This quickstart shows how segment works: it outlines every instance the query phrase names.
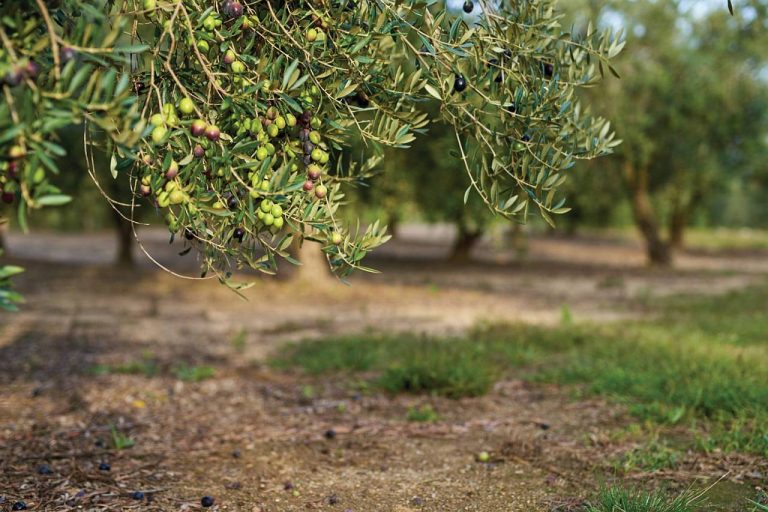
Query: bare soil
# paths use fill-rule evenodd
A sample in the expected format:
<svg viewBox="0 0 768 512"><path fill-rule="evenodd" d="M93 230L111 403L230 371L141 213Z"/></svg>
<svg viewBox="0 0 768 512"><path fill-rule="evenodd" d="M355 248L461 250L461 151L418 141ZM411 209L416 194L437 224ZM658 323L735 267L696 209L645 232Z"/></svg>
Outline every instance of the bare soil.
<svg viewBox="0 0 768 512"><path fill-rule="evenodd" d="M214 281L184 280L165 274L143 258L133 270L110 266L113 250L110 235L10 237L10 253L29 270L18 282L28 301L20 313L0 314L0 510L21 498L33 510L197 510L203 495L215 496L217 510L267 511L332 510L361 512L574 510L607 476L614 458L638 441L618 434L632 421L621 407L599 400L575 401L567 390L510 379L500 382L486 397L458 400L377 394L356 385L350 376L321 379L270 370L263 362L275 348L286 341L370 330L454 333L483 321L558 322L565 304L577 320L616 321L644 314L643 301L675 293L723 293L766 278L768 259L761 253L699 254L680 257L676 270L647 269L637 246L586 239L534 239L524 257L502 247L466 266L441 263L450 242L446 234L410 227L368 262L383 273L355 276L350 286L317 287L311 282L257 276L245 302ZM743 502L732 497L755 485L755 475L768 474L768 462L735 455L690 453L677 471L623 475L627 480L682 486L708 483L723 475L721 510L743 510ZM177 271L194 275L194 260L176 257L179 247L164 245L162 232L142 233L148 251ZM93 366L140 361L149 355L159 363L159 375L93 374ZM215 377L199 382L184 382L171 374L177 364L215 367ZM431 403L440 416L437 422L422 425L405 420L409 406ZM136 442L124 451L111 449L113 428ZM474 460L481 450L491 453L487 464ZM49 464L52 475L37 474L40 464ZM142 490L148 498L138 501L128 495ZM99 462L110 462L111 471L98 471ZM238 333L245 333L243 344L232 343Z"/></svg>

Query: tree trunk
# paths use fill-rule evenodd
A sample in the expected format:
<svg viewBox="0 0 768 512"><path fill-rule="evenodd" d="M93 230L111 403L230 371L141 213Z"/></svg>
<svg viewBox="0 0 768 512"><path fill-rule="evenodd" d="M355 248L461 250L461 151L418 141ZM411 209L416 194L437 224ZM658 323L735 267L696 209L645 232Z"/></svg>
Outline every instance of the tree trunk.
<svg viewBox="0 0 768 512"><path fill-rule="evenodd" d="M0 251L5 251L7 248L5 230L6 229L4 225L0 223Z"/></svg>
<svg viewBox="0 0 768 512"><path fill-rule="evenodd" d="M456 263L464 263L471 260L471 251L477 244L482 237L483 233L480 229L472 230L460 223L458 227L458 236L452 248L449 260Z"/></svg>
<svg viewBox="0 0 768 512"><path fill-rule="evenodd" d="M393 239L397 238L399 231L400 223L400 219L399 215L395 214L390 214L388 222L388 233L391 237Z"/></svg>
<svg viewBox="0 0 768 512"><path fill-rule="evenodd" d="M688 200L684 203L680 198L681 194L678 194L669 221L669 230L670 244L675 251L682 250L684 246L684 234L692 214L695 209L703 198L704 192L699 188L695 187Z"/></svg>
<svg viewBox="0 0 768 512"><path fill-rule="evenodd" d="M294 241L291 248L291 253L294 258L298 260L301 264L295 267L291 275L291 280L310 283L314 286L330 286L335 280L329 269L328 262L320 244L312 241L302 241L297 237Z"/></svg>
<svg viewBox="0 0 768 512"><path fill-rule="evenodd" d="M630 197L633 214L636 225L645 240L647 256L650 264L656 266L670 266L672 262L672 254L669 244L663 240L659 226L650 198L648 188L648 175L645 169L636 169L627 163L624 170L625 177L630 189Z"/></svg>
<svg viewBox="0 0 768 512"><path fill-rule="evenodd" d="M671 213L669 221L669 242L673 250L678 251L683 249L684 243L684 231L688 224L689 210L688 206L676 203Z"/></svg>
<svg viewBox="0 0 768 512"><path fill-rule="evenodd" d="M123 266L132 266L134 262L133 254L134 240L133 228L132 223L125 219L113 210L112 213L117 239L117 251L116 264Z"/></svg>

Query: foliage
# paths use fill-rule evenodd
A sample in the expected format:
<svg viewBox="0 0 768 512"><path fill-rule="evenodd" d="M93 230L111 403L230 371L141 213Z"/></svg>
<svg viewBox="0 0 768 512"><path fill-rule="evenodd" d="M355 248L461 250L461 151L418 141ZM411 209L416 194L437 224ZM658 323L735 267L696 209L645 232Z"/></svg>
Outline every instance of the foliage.
<svg viewBox="0 0 768 512"><path fill-rule="evenodd" d="M83 125L89 171L93 172L91 148L102 145L112 155L110 168L117 179L128 180L135 194L126 201L131 212L139 208L141 195L163 212L172 234L183 234L203 256L203 274L214 273L226 281L234 268L244 265L271 272L295 235L322 243L332 268L342 275L359 266L365 253L388 238L377 222L365 229L347 229L337 220L337 209L344 196L341 185L365 180L380 159L382 146L407 147L431 120L421 107L438 102L440 119L451 127L473 188L491 209L505 216L526 215L532 204L546 217L567 211L556 193L573 161L605 154L617 144L606 120L590 116L574 97L577 89L593 85L623 45L612 33L591 31L576 40L561 32L553 0L535 0L507 4L499 12L486 11L476 25L448 15L437 1L352 2L329 0L206 4L198 0L94 2L26 0L0 8L3 47L0 59L5 101L0 106L0 154L4 155L1 180L6 199L18 201L19 222L24 227L28 210L69 201L56 185L56 158L67 151L57 141L57 132L66 126ZM367 152L355 162L339 158L357 136Z"/></svg>
<svg viewBox="0 0 768 512"><path fill-rule="evenodd" d="M604 487L595 501L587 506L587 512L692 512L700 510L704 506L705 500L702 493L698 493L689 490L671 499L662 491L650 492L634 489L630 489L619 487Z"/></svg>
<svg viewBox="0 0 768 512"><path fill-rule="evenodd" d="M19 307L16 305L22 301L21 295L11 289L11 278L23 272L23 269L19 267L10 265L0 265L0 310L11 311L15 311ZM0 251L0 256L2 255L2 251Z"/></svg>

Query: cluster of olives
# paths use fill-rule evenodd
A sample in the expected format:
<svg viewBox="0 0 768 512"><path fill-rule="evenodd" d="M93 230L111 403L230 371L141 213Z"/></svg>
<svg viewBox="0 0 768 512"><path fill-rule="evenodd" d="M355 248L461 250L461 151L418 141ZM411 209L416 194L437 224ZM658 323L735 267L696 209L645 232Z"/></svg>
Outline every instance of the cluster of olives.
<svg viewBox="0 0 768 512"><path fill-rule="evenodd" d="M292 103L281 100L280 85L272 82L270 70L255 72L247 40L257 35L248 31L259 24L259 16L246 13L242 2L226 0L215 9L207 10L195 22L196 32L187 34L188 47L194 46L213 71L213 86L231 93L233 101L226 106L196 103L197 93L187 97L170 92L149 118L150 128L148 144L141 154L140 194L165 211L166 222L174 234L182 228L185 239L203 241L212 234L221 241L243 242L250 235L258 242L257 234L264 232L275 234L284 228L288 219L301 222L304 201L326 200L330 192L323 179L330 159L329 147L321 135L322 121L314 112L322 94L317 84L308 84L298 89ZM316 15L303 27L306 43L321 44L328 39L328 23ZM145 0L144 15L155 24L170 30L168 14L153 0ZM256 98L241 102L237 92L247 87L257 91ZM343 242L341 232L328 231L328 240L337 245ZM364 94L359 101L369 101Z"/></svg>
<svg viewBox="0 0 768 512"><path fill-rule="evenodd" d="M21 161L26 154L25 150L20 146L16 145L11 147L7 155L7 161L2 164L0 176L0 199L3 203L10 204L14 202L16 195L15 191L18 187L19 174Z"/></svg>
<svg viewBox="0 0 768 512"><path fill-rule="evenodd" d="M10 67L3 77L2 83L11 87L15 87L18 86L26 79L34 80L40 72L40 66L32 60L23 60L9 66Z"/></svg>

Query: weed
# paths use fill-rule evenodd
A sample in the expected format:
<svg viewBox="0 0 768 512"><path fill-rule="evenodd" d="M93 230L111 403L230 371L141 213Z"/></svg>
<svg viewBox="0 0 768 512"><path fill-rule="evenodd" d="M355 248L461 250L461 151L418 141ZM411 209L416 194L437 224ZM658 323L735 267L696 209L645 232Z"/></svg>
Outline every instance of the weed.
<svg viewBox="0 0 768 512"><path fill-rule="evenodd" d="M112 442L113 445L116 450L122 450L130 448L135 445L135 441L112 426L111 430Z"/></svg>
<svg viewBox="0 0 768 512"><path fill-rule="evenodd" d="M213 377L215 374L215 369L209 366L196 366L180 365L174 368L174 373L177 378L184 381L197 382Z"/></svg>
<svg viewBox="0 0 768 512"><path fill-rule="evenodd" d="M437 413L431 405L426 404L419 407L410 407L406 416L408 421L417 422L436 422L439 418Z"/></svg>
<svg viewBox="0 0 768 512"><path fill-rule="evenodd" d="M701 510L705 500L700 493L695 493L691 491L687 491L675 497L671 498L661 491L652 492L618 487L608 487L601 489L595 501L587 506L587 512L692 512Z"/></svg>

